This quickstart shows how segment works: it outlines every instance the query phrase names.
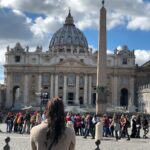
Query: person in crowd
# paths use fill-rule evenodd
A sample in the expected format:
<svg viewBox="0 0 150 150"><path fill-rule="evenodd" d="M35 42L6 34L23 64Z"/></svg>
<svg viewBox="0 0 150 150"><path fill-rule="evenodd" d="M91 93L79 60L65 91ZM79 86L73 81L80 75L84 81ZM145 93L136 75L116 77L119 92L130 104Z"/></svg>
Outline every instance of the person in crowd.
<svg viewBox="0 0 150 150"><path fill-rule="evenodd" d="M148 138L147 135L149 131L149 125L148 121L146 117L144 117L142 123L142 125L144 132L143 138Z"/></svg>
<svg viewBox="0 0 150 150"><path fill-rule="evenodd" d="M84 138L88 138L87 137L89 134L90 133L92 137L93 140L94 138L94 132L95 126L93 124L92 120L92 116L89 114L88 113L85 119L85 129Z"/></svg>
<svg viewBox="0 0 150 150"><path fill-rule="evenodd" d="M31 117L30 120L30 126L31 128L35 126L36 124L36 116L37 112L34 112Z"/></svg>
<svg viewBox="0 0 150 150"><path fill-rule="evenodd" d="M120 129L121 131L120 125L120 121L119 116L114 115L113 118L112 124L114 125L115 137L117 142L120 138Z"/></svg>
<svg viewBox="0 0 150 150"><path fill-rule="evenodd" d="M85 116L83 114L81 117L81 126L80 135L83 136L85 132Z"/></svg>
<svg viewBox="0 0 150 150"><path fill-rule="evenodd" d="M136 116L134 114L131 118L131 122L130 120L131 124L131 136L129 137L134 138L136 137L137 130L136 125Z"/></svg>
<svg viewBox="0 0 150 150"><path fill-rule="evenodd" d="M21 132L29 134L30 132L30 122L31 116L29 112L30 111L26 111L25 115L23 116L24 118L23 131Z"/></svg>
<svg viewBox="0 0 150 150"><path fill-rule="evenodd" d="M125 131L126 119L124 115L122 114L120 118L120 123L121 133L121 137L120 135L121 139L123 137L125 137Z"/></svg>
<svg viewBox="0 0 150 150"><path fill-rule="evenodd" d="M19 116L19 113L16 113L14 116L13 124L14 128L14 132L17 133L18 131L18 125L17 120Z"/></svg>
<svg viewBox="0 0 150 150"><path fill-rule="evenodd" d="M17 119L18 129L17 131L21 134L22 132L24 120L23 117L23 113L20 112Z"/></svg>
<svg viewBox="0 0 150 150"><path fill-rule="evenodd" d="M8 133L12 132L13 120L13 116L11 112L8 112L5 122L6 124L6 132L10 132Z"/></svg>
<svg viewBox="0 0 150 150"><path fill-rule="evenodd" d="M30 138L31 142L32 150L74 150L75 148L75 134L73 130L72 129L65 126L65 117L63 101L58 97L55 97L48 101L47 107L46 110L46 117L47 119L40 124L32 128L31 131Z"/></svg>
<svg viewBox="0 0 150 150"><path fill-rule="evenodd" d="M109 131L109 120L107 115L105 114L104 114L102 119L103 127L103 135L104 137L108 137Z"/></svg>
<svg viewBox="0 0 150 150"><path fill-rule="evenodd" d="M109 117L109 128L110 134L113 138L114 136L114 125L113 118L111 117Z"/></svg>
<svg viewBox="0 0 150 150"><path fill-rule="evenodd" d="M42 121L45 121L46 119L46 112L45 110L42 114Z"/></svg>
<svg viewBox="0 0 150 150"><path fill-rule="evenodd" d="M36 114L36 118L35 123L37 125L41 123L42 121L41 115L38 111Z"/></svg>
<svg viewBox="0 0 150 150"><path fill-rule="evenodd" d="M97 114L96 116L95 114L92 118L92 122L93 130L93 137L91 138L95 137L95 131L96 125L98 122Z"/></svg>
<svg viewBox="0 0 150 150"><path fill-rule="evenodd" d="M130 137L128 131L128 127L129 129L131 127L130 122L130 121L127 115L125 116L126 122L124 128L124 133L126 138L127 135L127 140L130 140Z"/></svg>
<svg viewBox="0 0 150 150"><path fill-rule="evenodd" d="M76 115L75 116L75 134L78 135L79 135L79 131L81 134L81 117L79 113Z"/></svg>
<svg viewBox="0 0 150 150"><path fill-rule="evenodd" d="M87 138L88 134L89 135L90 121L90 114L87 114L85 118L85 127L84 138Z"/></svg>
<svg viewBox="0 0 150 150"><path fill-rule="evenodd" d="M136 134L136 138L140 138L140 134L141 124L141 119L140 115L137 115L136 120L136 127L137 131Z"/></svg>

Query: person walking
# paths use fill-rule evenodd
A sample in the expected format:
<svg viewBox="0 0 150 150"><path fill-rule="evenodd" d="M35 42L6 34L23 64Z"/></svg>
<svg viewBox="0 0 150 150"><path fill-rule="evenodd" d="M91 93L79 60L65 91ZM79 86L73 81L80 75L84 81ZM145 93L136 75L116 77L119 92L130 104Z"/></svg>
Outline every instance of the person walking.
<svg viewBox="0 0 150 150"><path fill-rule="evenodd" d="M144 132L143 138L148 138L147 135L149 131L149 125L148 121L146 117L144 117L142 123L142 125Z"/></svg>
<svg viewBox="0 0 150 150"><path fill-rule="evenodd" d="M32 150L74 150L75 148L75 133L72 129L65 126L65 115L63 102L59 97L55 97L48 101L48 103L46 109L46 117L47 119L40 124L32 128L31 131L30 138Z"/></svg>
<svg viewBox="0 0 150 150"><path fill-rule="evenodd" d="M114 125L115 137L117 142L120 138L120 130L121 130L120 126L120 122L119 117L114 115L113 118L112 124Z"/></svg>

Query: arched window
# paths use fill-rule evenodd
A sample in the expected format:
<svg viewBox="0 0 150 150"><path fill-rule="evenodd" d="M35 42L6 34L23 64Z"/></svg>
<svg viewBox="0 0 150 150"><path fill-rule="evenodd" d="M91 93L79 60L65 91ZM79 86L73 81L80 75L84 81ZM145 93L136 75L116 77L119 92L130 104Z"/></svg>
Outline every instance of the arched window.
<svg viewBox="0 0 150 150"><path fill-rule="evenodd" d="M81 87L85 86L84 85L84 75L81 75L79 81L80 88Z"/></svg>
<svg viewBox="0 0 150 150"><path fill-rule="evenodd" d="M60 73L58 78L59 86L63 86L64 78L63 73Z"/></svg>
<svg viewBox="0 0 150 150"><path fill-rule="evenodd" d="M73 73L69 74L68 75L67 81L69 86L74 86L75 84L75 74Z"/></svg>

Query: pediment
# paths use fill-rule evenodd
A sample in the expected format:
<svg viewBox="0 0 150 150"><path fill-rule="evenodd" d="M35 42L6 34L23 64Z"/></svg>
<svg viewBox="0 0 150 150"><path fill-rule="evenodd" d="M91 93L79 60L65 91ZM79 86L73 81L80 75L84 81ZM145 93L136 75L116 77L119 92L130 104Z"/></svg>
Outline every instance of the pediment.
<svg viewBox="0 0 150 150"><path fill-rule="evenodd" d="M81 62L77 60L70 58L71 59L67 59L62 61L57 64L58 66L67 67L67 66L70 67L70 66L75 67L84 67L89 66L83 62Z"/></svg>

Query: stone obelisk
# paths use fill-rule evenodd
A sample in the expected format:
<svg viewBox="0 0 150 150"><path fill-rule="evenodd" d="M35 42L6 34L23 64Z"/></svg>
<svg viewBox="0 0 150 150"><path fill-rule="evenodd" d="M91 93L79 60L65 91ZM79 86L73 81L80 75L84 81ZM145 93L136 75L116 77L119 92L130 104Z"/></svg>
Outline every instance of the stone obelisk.
<svg viewBox="0 0 150 150"><path fill-rule="evenodd" d="M102 8L100 10L99 30L98 48L98 52L97 67L97 87L96 104L96 113L97 115L102 114L106 112L107 95L106 88L107 90L106 84L107 86L107 60L106 41L106 10L104 6L104 0L102 2Z"/></svg>

